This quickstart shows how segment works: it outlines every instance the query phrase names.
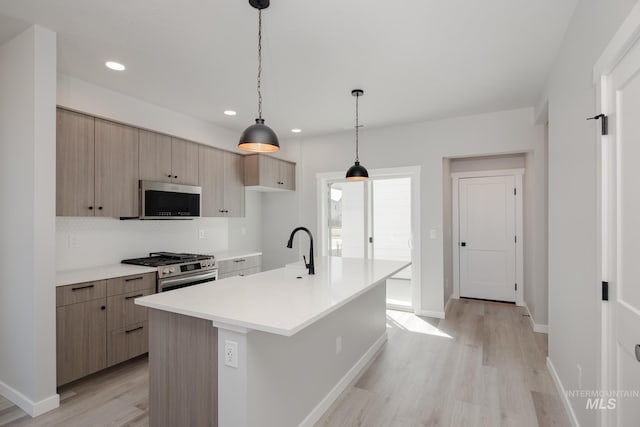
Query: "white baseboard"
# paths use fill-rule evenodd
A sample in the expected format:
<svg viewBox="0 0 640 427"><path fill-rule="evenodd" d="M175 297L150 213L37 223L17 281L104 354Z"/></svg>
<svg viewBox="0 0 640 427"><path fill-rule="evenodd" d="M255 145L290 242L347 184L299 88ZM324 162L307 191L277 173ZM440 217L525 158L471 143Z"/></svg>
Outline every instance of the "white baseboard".
<svg viewBox="0 0 640 427"><path fill-rule="evenodd" d="M387 340L387 332L385 331L345 375L322 400L307 416L299 425L299 427L311 427L318 421L343 392L359 378L360 374L369 366Z"/></svg>
<svg viewBox="0 0 640 427"><path fill-rule="evenodd" d="M547 367L562 401L564 407L567 413L571 423L573 427L580 427L575 413L567 396L566 392L551 360L548 356L546 362Z"/></svg>
<svg viewBox="0 0 640 427"><path fill-rule="evenodd" d="M548 325L540 324L535 323L532 315L527 305L525 303L524 306L526 308L533 331L539 333L543 333L548 334Z"/></svg>
<svg viewBox="0 0 640 427"><path fill-rule="evenodd" d="M445 312L443 311L422 310L421 310L418 310L416 313L417 315L435 318L444 319L445 317Z"/></svg>
<svg viewBox="0 0 640 427"><path fill-rule="evenodd" d="M36 417L54 409L59 407L59 395L55 394L49 397L36 402L33 401L25 396L21 393L0 380L0 394L23 410L32 417Z"/></svg>

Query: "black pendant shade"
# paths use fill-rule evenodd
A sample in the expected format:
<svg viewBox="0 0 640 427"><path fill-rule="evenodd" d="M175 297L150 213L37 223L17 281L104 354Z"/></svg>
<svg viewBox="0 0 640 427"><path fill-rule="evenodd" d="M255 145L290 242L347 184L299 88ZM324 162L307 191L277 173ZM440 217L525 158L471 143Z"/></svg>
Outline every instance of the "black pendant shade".
<svg viewBox="0 0 640 427"><path fill-rule="evenodd" d="M276 152L280 150L280 146L277 136L273 130L264 124L264 120L262 117L262 96L261 85L262 63L262 10L269 7L269 0L249 0L250 5L258 10L258 64L257 83L258 105L258 117L255 124L250 126L244 130L239 140L238 147L243 150L253 152Z"/></svg>
<svg viewBox="0 0 640 427"><path fill-rule="evenodd" d="M359 161L356 161L354 165L349 168L346 174L346 179L349 181L360 181L367 180L369 176L368 172L364 166L361 166Z"/></svg>
<svg viewBox="0 0 640 427"><path fill-rule="evenodd" d="M351 95L356 97L356 123L355 127L356 145L356 156L354 165L349 168L346 174L346 181L361 181L368 180L369 177L367 169L364 166L360 165L359 158L359 127L360 129L359 120L359 105L358 101L360 96L364 95L364 91L360 89L353 89Z"/></svg>
<svg viewBox="0 0 640 427"><path fill-rule="evenodd" d="M240 138L238 145L239 148L246 151L255 152L276 152L280 149L278 137L273 130L264 124L264 119L256 118L256 124L252 125L245 129Z"/></svg>

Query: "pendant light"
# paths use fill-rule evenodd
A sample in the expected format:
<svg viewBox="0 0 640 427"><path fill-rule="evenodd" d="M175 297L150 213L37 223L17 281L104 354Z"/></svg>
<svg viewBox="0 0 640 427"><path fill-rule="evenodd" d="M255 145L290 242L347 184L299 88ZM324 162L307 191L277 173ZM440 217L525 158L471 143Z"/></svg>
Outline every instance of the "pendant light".
<svg viewBox="0 0 640 427"><path fill-rule="evenodd" d="M356 123L355 127L356 145L356 154L355 161L354 165L349 168L346 174L346 181L360 181L367 180L369 176L368 172L364 166L360 165L359 158L359 127L360 129L359 120L359 108L358 101L360 96L363 96L364 91L360 89L353 89L351 95L356 97Z"/></svg>
<svg viewBox="0 0 640 427"><path fill-rule="evenodd" d="M269 7L270 0L249 0L250 5L258 10L258 67L257 82L258 104L258 117L255 124L245 129L240 138L238 146L242 150L254 152L277 152L280 148L278 138L274 131L264 124L264 120L262 117L262 102L261 83L262 61L262 10Z"/></svg>

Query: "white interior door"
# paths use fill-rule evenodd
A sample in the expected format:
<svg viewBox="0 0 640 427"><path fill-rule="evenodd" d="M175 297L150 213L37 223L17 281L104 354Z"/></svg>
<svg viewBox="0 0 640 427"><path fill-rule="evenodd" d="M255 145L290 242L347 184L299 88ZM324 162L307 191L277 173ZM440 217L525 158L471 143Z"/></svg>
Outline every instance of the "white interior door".
<svg viewBox="0 0 640 427"><path fill-rule="evenodd" d="M497 177L465 178L459 180L459 268L460 296L464 297L515 302L516 266L515 217L516 213L515 176L495 176Z"/></svg>
<svg viewBox="0 0 640 427"><path fill-rule="evenodd" d="M605 94L610 115L610 135L603 147L603 195L607 209L603 224L605 248L603 252L605 259L603 275L609 282L609 301L606 308L606 322L605 359L608 368L605 373L607 389L640 393L640 192L638 188L640 181L640 72L640 43L636 42L635 46L629 51L607 79ZM611 417L608 424L612 426L625 426L638 425L640 418L640 406L637 395L616 397L616 409L608 412Z"/></svg>

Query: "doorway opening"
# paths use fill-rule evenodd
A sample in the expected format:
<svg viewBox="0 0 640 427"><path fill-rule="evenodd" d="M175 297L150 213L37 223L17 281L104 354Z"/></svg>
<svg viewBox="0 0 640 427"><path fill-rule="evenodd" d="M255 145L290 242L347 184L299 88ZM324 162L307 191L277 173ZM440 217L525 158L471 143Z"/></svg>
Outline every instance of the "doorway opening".
<svg viewBox="0 0 640 427"><path fill-rule="evenodd" d="M322 254L333 256L391 260L411 261L413 264L387 280L387 308L414 311L419 308L419 267L415 267L419 259L419 248L414 245L414 236L419 235L419 198L418 168L400 168L392 170L370 170L370 179L366 181L347 182L342 173L318 175L318 186L319 204L321 211L319 228L320 232Z"/></svg>

